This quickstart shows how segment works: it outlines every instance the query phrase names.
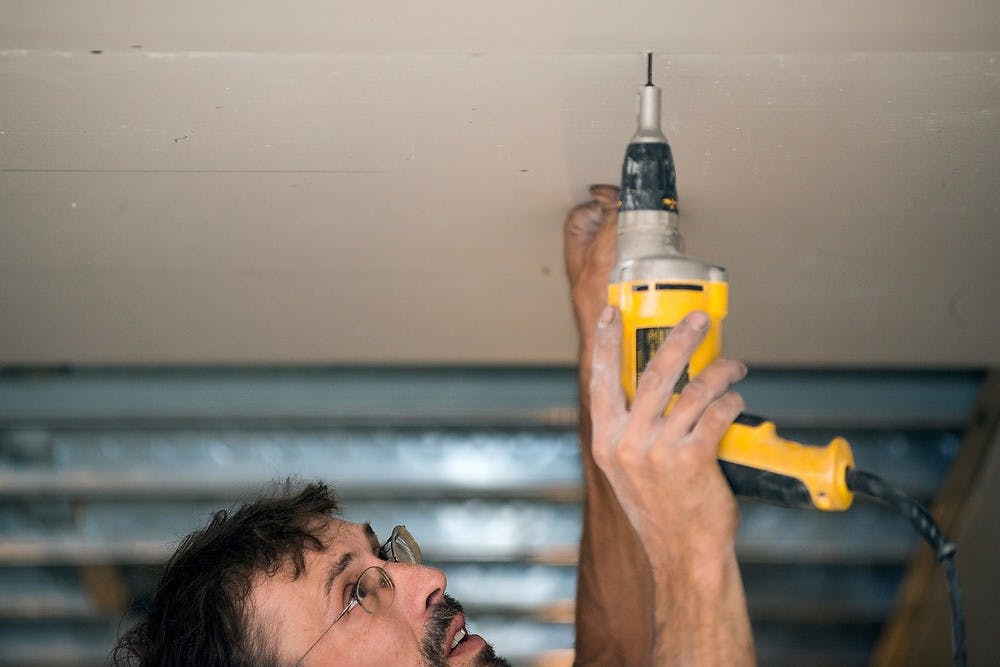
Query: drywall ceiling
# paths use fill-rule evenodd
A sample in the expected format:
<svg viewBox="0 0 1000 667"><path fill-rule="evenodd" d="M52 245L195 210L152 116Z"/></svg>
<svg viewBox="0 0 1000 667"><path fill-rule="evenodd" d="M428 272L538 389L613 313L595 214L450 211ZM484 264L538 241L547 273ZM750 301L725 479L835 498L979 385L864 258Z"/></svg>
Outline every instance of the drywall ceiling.
<svg viewBox="0 0 1000 667"><path fill-rule="evenodd" d="M0 2L0 364L380 362L564 363L574 361L575 339L561 267L561 221L591 182L616 182L644 73L643 50L656 51L656 79L665 92L664 128L675 152L683 225L690 252L728 267L732 284L725 348L755 364L974 366L1000 363L998 188L1000 178L1000 3L810 2L457 2L389 3L222 1Z"/></svg>

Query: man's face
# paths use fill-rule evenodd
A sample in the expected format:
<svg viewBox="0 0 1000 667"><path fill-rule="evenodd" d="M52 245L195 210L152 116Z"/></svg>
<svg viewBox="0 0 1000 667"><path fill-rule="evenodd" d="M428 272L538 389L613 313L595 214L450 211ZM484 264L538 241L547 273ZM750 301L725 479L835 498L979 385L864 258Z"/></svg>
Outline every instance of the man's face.
<svg viewBox="0 0 1000 667"><path fill-rule="evenodd" d="M387 562L379 557L380 543L369 526L331 519L322 532L325 551L305 550L305 571L294 581L287 567L272 576L260 576L255 583L250 600L254 625L265 630L275 641L280 659L293 664L308 652L303 665L411 666L416 667L502 666L509 664L494 656L491 649L479 635L468 635L452 648L455 638L461 638L465 628L465 618L459 605L445 594L446 578L440 570L421 565ZM330 628L331 623L350 602L353 586L363 571L372 565L384 568L395 585L393 604L373 615L356 605Z"/></svg>

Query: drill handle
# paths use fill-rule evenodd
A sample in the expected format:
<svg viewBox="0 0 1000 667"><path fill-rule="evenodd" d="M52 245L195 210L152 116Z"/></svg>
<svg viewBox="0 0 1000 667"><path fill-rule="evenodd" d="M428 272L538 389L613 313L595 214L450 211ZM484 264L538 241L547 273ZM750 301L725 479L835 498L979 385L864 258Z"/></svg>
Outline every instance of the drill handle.
<svg viewBox="0 0 1000 667"><path fill-rule="evenodd" d="M723 472L735 494L741 496L787 507L833 511L845 511L851 504L854 495L846 486L846 470L854 465L852 452L846 440L838 436L825 446L806 445L778 437L774 423L757 416L741 413L720 441L719 458Z"/></svg>

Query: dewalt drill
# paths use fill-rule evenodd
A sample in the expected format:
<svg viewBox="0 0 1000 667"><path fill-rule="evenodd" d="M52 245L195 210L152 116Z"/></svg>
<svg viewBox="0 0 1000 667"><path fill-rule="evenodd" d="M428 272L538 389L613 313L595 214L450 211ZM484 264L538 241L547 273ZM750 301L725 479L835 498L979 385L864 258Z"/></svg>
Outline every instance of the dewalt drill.
<svg viewBox="0 0 1000 667"><path fill-rule="evenodd" d="M682 254L679 247L676 179L671 149L660 129L661 92L652 82L652 52L647 59L647 82L639 90L637 131L628 144L622 170L617 237L617 260L610 277L609 303L620 308L623 323L622 379L628 401L632 401L641 372L668 334L691 310L702 310L710 316L711 326L674 390L676 396L688 379L700 372L721 353L721 324L727 313L728 287L726 271L720 267ZM952 614L951 625L955 664L962 667L966 660L963 615L954 559L955 548L921 504L871 473L855 469L852 451L846 440L838 436L825 446L804 445L778 437L774 423L743 412L721 439L718 455L723 472L736 495L789 507L835 511L848 510L856 493L881 501L907 518L929 545L943 566L948 583Z"/></svg>
<svg viewBox="0 0 1000 667"><path fill-rule="evenodd" d="M669 332L689 312L700 309L710 315L711 327L674 392L679 392L685 382L705 368L721 351L721 324L727 313L728 282L725 269L681 253L679 248L676 179L671 149L660 129L661 91L652 82L652 54L648 54L647 84L640 88L637 131L628 144L622 170L617 239L617 260L610 279L609 302L621 309L623 325L622 379L628 399L633 399L637 382L646 365ZM740 415L721 440L719 456L723 471L736 494L787 506L836 510L848 509L854 496L846 485L846 472L854 464L850 445L840 436L825 446L804 445L780 438L773 423L744 413Z"/></svg>

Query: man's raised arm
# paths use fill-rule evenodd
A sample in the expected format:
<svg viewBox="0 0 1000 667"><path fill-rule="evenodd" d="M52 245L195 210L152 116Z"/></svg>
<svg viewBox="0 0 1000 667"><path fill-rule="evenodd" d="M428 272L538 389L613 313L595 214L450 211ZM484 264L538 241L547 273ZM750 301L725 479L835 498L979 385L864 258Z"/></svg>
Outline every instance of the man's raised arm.
<svg viewBox="0 0 1000 667"><path fill-rule="evenodd" d="M598 185L590 188L594 200L573 209L567 218L564 229L565 261L579 337L579 430L585 493L576 604L576 661L578 665L617 667L648 664L652 648L654 599L651 567L636 533L621 508L605 475L596 465L591 448L591 430L589 385L597 321L607 301L608 276L614 263L618 188Z"/></svg>
<svg viewBox="0 0 1000 667"><path fill-rule="evenodd" d="M607 278L614 261L617 188L597 185L590 190L595 200L572 210L565 224L566 264L580 336L581 449L586 492L577 597L577 663L581 665L744 665L753 663L752 638L734 546L738 517L735 501L715 461L719 438L743 406L739 396L729 391L729 385L742 377L746 369L736 361L719 360L690 382L669 417L662 414L676 380L704 332L696 315L677 328L643 374L632 410L627 410L619 375L621 327L616 309L605 309Z"/></svg>

